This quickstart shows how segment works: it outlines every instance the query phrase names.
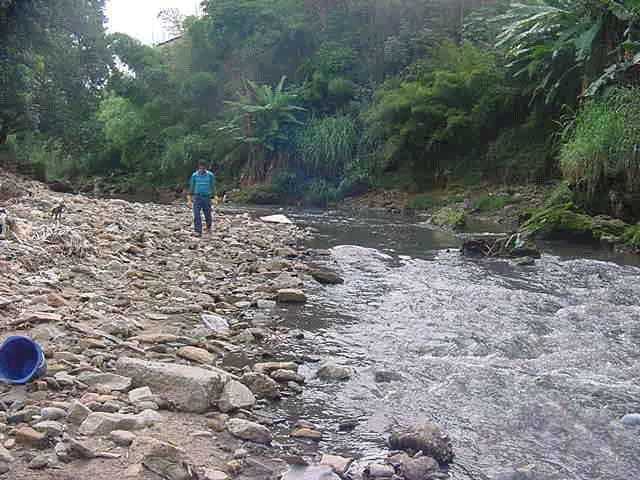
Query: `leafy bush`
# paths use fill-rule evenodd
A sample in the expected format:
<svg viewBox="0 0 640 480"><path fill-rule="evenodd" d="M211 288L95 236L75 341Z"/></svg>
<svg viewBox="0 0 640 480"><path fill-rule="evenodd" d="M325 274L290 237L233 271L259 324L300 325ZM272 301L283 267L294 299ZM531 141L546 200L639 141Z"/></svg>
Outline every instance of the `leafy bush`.
<svg viewBox="0 0 640 480"><path fill-rule="evenodd" d="M491 52L481 50L467 43L459 47L451 43L445 43L432 54L433 59L420 70L415 81L390 82L377 92L372 108L364 114L368 135L380 141L385 162L392 167L408 161L418 170L433 175L449 170L451 166L442 161L447 155L473 151L476 145L485 138L493 136L503 116L513 108L514 91L506 85L504 75Z"/></svg>

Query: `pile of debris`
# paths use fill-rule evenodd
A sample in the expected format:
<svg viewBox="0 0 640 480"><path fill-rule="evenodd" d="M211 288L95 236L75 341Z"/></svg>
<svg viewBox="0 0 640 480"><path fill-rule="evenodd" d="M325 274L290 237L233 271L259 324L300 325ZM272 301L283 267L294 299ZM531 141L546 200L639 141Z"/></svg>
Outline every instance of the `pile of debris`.
<svg viewBox="0 0 640 480"><path fill-rule="evenodd" d="M471 257L515 258L522 258L526 257L533 258L540 258L540 252L532 242L525 240L520 233L507 234L509 235L501 234L476 236L465 240L460 251L464 256Z"/></svg>

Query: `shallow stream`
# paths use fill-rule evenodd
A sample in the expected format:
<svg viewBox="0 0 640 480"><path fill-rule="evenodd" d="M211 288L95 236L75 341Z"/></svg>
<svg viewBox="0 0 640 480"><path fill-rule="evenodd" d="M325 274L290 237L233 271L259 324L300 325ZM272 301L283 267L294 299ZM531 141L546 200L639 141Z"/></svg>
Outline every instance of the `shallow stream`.
<svg viewBox="0 0 640 480"><path fill-rule="evenodd" d="M303 394L281 402L275 413L287 418L297 417L317 424L325 434L321 450L355 455L363 463L385 457L385 437L394 424L408 425L425 418L441 425L452 437L457 458L451 468L452 479L588 479L629 480L640 476L640 427L624 427L621 422L623 414L640 411L640 268L625 259L589 249L546 244L543 257L533 267L518 267L506 261L464 259L457 251L461 239L430 228L417 220L383 216L354 216L337 212L320 213L293 211L286 213L298 223L317 229L310 247L331 249L335 267L345 279L344 285L310 287L310 301L303 307L282 311L285 325L304 332L304 340L283 339L281 349L301 356L314 355L353 367L357 373L347 382L329 383L312 378L316 363L305 364L303 372L311 379ZM375 382L376 371L395 372L397 379L387 383ZM352 432L339 432L339 423L356 418L360 421Z"/></svg>

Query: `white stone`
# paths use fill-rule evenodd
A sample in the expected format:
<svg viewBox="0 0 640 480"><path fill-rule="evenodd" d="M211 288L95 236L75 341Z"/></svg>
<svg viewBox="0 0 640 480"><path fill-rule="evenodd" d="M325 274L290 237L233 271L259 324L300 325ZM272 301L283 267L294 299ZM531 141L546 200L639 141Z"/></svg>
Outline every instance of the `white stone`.
<svg viewBox="0 0 640 480"><path fill-rule="evenodd" d="M257 401L249 388L243 384L235 380L231 380L226 384L224 388L218 404L219 409L224 413L243 408L250 408L254 406Z"/></svg>

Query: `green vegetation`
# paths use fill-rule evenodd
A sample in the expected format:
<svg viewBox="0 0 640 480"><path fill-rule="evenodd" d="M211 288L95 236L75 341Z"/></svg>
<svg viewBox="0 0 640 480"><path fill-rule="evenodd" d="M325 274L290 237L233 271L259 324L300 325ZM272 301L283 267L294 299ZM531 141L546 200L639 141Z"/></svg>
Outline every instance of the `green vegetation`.
<svg viewBox="0 0 640 480"><path fill-rule="evenodd" d="M565 177L580 192L584 194L584 206L595 211L602 210L601 200L611 200L606 196L611 193L626 194L640 190L640 155L638 149L640 142L640 119L638 113L640 106L640 88L616 88L604 96L590 101L579 111L574 124L569 126L568 137L560 152L560 164Z"/></svg>
<svg viewBox="0 0 640 480"><path fill-rule="evenodd" d="M182 185L198 159L209 160L226 188L243 187L246 200L263 203L290 202L324 206L372 188L397 188L417 194L407 207L422 211L452 203L436 200L431 191L450 190L453 185L509 185L562 180L542 211L532 215L530 228L543 223L584 227L581 215L609 215L633 223L640 218L636 199L640 188L640 90L640 9L634 0L537 0L485 2L478 0L204 0L200 17L185 18L169 10L162 15L170 31L181 36L164 46L151 47L120 33L105 33L105 0L84 2L0 0L0 146L4 162L16 163L41 178L91 183L94 176L107 177L127 188ZM481 198L475 206L482 211L498 211L514 200L505 195ZM443 214L443 224L463 224L464 213L453 210Z"/></svg>
<svg viewBox="0 0 640 480"><path fill-rule="evenodd" d="M623 237L623 241L628 245L636 249L636 250L640 250L640 223L635 225L628 227L624 233Z"/></svg>
<svg viewBox="0 0 640 480"><path fill-rule="evenodd" d="M502 209L506 206L515 202L514 198L508 195L487 195L477 200L475 204L475 208L482 212L486 212L497 211Z"/></svg>
<svg viewBox="0 0 640 480"><path fill-rule="evenodd" d="M407 202L406 208L413 210L424 211L430 210L437 207L441 206L442 202L438 199L434 198L428 194L422 194L414 197Z"/></svg>
<svg viewBox="0 0 640 480"><path fill-rule="evenodd" d="M522 230L531 235L546 237L563 236L561 235L581 236L585 239L599 240L604 238L619 239L626 233L627 225L623 221L604 216L593 217L580 212L573 203L566 203L545 208L536 213L522 226Z"/></svg>
<svg viewBox="0 0 640 480"><path fill-rule="evenodd" d="M431 220L434 225L453 229L454 230L458 230L464 228L466 225L467 218L466 213L462 210L450 207L443 207L435 213Z"/></svg>

